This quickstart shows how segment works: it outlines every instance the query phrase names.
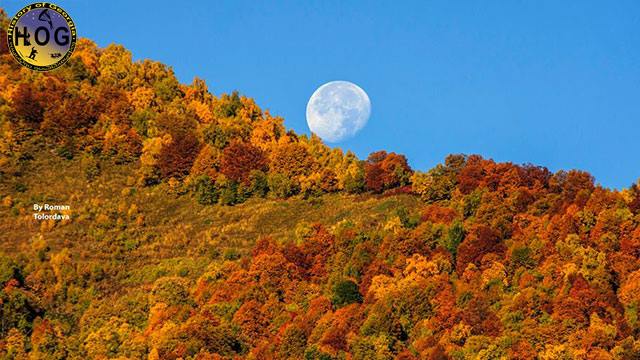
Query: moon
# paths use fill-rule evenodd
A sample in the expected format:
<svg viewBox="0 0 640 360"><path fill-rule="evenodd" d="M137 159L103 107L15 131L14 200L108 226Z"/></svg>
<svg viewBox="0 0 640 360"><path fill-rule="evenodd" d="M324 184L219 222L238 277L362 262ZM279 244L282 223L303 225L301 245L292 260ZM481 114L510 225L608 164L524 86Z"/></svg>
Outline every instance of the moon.
<svg viewBox="0 0 640 360"><path fill-rule="evenodd" d="M369 97L363 89L349 81L331 81L321 86L313 93L308 102L306 110L307 123L311 131L324 140L330 142L339 142L352 137L366 125L371 113L371 105Z"/></svg>

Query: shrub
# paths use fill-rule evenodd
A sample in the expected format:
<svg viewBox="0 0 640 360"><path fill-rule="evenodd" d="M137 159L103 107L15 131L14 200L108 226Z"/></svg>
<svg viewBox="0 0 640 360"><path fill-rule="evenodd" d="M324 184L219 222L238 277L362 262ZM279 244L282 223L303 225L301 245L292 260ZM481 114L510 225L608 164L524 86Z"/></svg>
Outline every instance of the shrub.
<svg viewBox="0 0 640 360"><path fill-rule="evenodd" d="M353 163L350 167L347 173L343 179L343 186L345 191L352 194L360 193L365 190L365 179L364 170L361 163Z"/></svg>
<svg viewBox="0 0 640 360"><path fill-rule="evenodd" d="M237 192L238 184L234 181L228 179L222 175L217 178L216 182L216 186L219 196L219 200L220 204L225 205L233 205L237 203Z"/></svg>
<svg viewBox="0 0 640 360"><path fill-rule="evenodd" d="M90 155L85 155L82 159L81 164L85 176L87 180L92 180L100 175L100 171L101 171L99 163L96 158Z"/></svg>
<svg viewBox="0 0 640 360"><path fill-rule="evenodd" d="M296 194L298 190L297 184L288 176L284 174L280 173L273 173L268 176L268 182L269 188L273 197L278 198L286 198L292 196Z"/></svg>
<svg viewBox="0 0 640 360"><path fill-rule="evenodd" d="M193 187L194 194L198 202L203 205L211 205L217 203L219 195L214 182L206 175L202 175L194 180Z"/></svg>
<svg viewBox="0 0 640 360"><path fill-rule="evenodd" d="M249 185L248 190L251 195L261 197L265 197L269 190L269 185L268 181L267 176L263 171L257 170L253 170L249 176Z"/></svg>
<svg viewBox="0 0 640 360"><path fill-rule="evenodd" d="M419 218L416 216L411 216L408 211L406 207L402 206L404 207L401 207L396 210L396 214L405 228L412 229L416 227L419 223Z"/></svg>
<svg viewBox="0 0 640 360"><path fill-rule="evenodd" d="M18 266L11 258L4 256L0 255L0 286L2 286L12 279L15 279L21 282L23 280Z"/></svg>

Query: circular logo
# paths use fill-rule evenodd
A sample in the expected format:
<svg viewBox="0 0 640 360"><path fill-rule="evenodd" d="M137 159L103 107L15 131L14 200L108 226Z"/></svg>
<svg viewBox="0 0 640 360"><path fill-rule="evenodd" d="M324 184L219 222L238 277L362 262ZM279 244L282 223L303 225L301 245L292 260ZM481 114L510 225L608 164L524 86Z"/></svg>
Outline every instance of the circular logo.
<svg viewBox="0 0 640 360"><path fill-rule="evenodd" d="M74 22L66 11L58 6L50 3L42 2L25 6L12 19L7 30L8 42L9 49L16 60L21 64L33 70L40 71L47 71L59 67L67 61L75 48L76 42L76 30Z"/></svg>

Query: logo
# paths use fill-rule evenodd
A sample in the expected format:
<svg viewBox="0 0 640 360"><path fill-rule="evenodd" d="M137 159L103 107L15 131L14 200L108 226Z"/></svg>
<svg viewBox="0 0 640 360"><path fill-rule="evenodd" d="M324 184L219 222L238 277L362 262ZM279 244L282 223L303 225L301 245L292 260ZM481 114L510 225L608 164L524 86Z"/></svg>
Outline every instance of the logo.
<svg viewBox="0 0 640 360"><path fill-rule="evenodd" d="M7 32L9 49L16 60L21 64L33 70L40 71L47 71L57 68L66 62L74 51L76 43L76 30L74 22L66 11L58 6L50 3L43 2L28 5L19 11L10 22Z"/></svg>

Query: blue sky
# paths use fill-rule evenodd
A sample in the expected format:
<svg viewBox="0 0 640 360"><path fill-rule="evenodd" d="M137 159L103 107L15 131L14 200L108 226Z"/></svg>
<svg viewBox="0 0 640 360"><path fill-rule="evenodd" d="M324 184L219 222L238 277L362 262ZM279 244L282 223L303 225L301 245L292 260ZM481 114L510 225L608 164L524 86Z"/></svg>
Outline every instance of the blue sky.
<svg viewBox="0 0 640 360"><path fill-rule="evenodd" d="M544 165L553 170L578 168L591 172L603 186L623 188L640 178L640 2L636 1L366 1L231 1L197 2L111 0L105 1L57 1L75 20L80 36L91 38L103 47L113 42L125 45L137 59L149 58L171 64L181 81L190 83L194 75L205 79L214 94L237 90L256 99L262 107L284 117L286 126L308 134L304 111L309 97L317 87L331 80L349 80L367 91L372 103L372 115L368 125L356 137L336 145L365 157L372 151L383 149L404 153L414 168L425 170L442 161L448 153L476 153L500 161ZM11 17L27 1L0 1Z"/></svg>

